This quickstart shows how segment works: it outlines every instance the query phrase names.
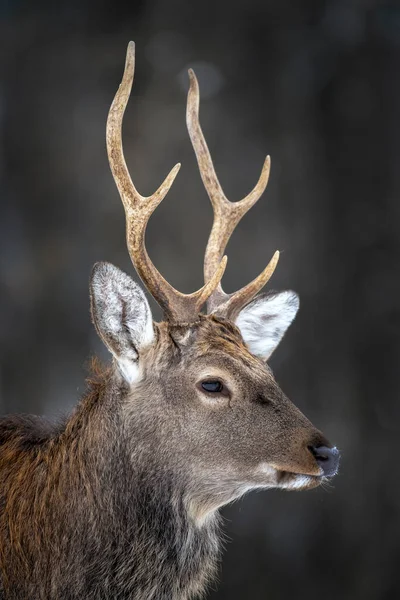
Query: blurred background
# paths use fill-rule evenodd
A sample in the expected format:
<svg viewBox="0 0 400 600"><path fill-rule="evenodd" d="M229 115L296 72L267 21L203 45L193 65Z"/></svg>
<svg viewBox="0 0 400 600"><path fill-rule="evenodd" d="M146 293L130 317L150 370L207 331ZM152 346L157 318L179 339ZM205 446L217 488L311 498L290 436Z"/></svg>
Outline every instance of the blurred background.
<svg viewBox="0 0 400 600"><path fill-rule="evenodd" d="M0 47L1 196L0 229L0 412L30 412L51 415L70 410L84 391L85 363L93 353L106 357L89 318L88 281L93 262L106 259L133 274L125 243L123 208L109 171L105 147L105 124L108 109L121 78L127 42L132 38L138 46L134 89L124 124L125 153L136 185L143 194L152 193L176 161L183 165L171 192L152 217L147 234L148 251L160 271L177 288L188 293L202 285L202 258L213 217L184 124L188 66L196 69L201 89L201 121L223 186L230 200L239 200L255 185L266 153L272 157L271 179L265 195L240 224L228 247L229 265L223 284L227 292L239 288L260 272L276 248L282 250L280 265L270 284L273 289L295 288L302 300L298 317L271 362L283 390L342 451L341 471L330 487L300 494L279 492L254 493L224 511L228 540L219 579L207 597L214 600L311 598L323 596L325 600L390 599L400 598L400 479L399 475L400 407L398 367L400 363L400 220L400 3L371 0L258 0L204 1L1 0Z"/></svg>

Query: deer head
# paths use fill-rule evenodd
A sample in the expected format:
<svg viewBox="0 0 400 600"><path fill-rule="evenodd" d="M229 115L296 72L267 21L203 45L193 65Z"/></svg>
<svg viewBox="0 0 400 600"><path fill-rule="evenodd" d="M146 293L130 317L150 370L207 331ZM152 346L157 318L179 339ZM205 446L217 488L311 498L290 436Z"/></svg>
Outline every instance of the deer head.
<svg viewBox="0 0 400 600"><path fill-rule="evenodd" d="M235 293L226 294L220 285L227 259L223 256L228 240L239 221L261 196L268 182L270 159L266 158L257 186L242 200L233 204L226 198L216 175L210 154L199 123L199 86L193 71L189 71L190 81L187 108L187 124L202 178L213 207L214 222L205 254L204 271L205 285L196 292L186 295L174 289L160 274L149 258L144 243L146 226L151 214L168 192L181 166L176 165L156 192L148 197L141 196L132 182L123 155L121 132L123 116L130 95L134 72L134 45L131 41L128 48L123 80L112 104L107 121L107 146L110 165L126 214L128 248L133 264L146 287L164 311L165 321L153 323L150 307L142 290L129 276L110 264L101 262L95 265L91 281L91 302L93 321L101 338L114 357L116 375L125 391L120 400L124 416L125 430L131 432L132 454L139 451L158 464L158 468L176 472L185 483L185 499L193 517L200 521L217 508L253 488L304 489L314 487L337 472L339 453L285 396L276 382L267 362L296 315L299 305L298 295L291 291L269 294L258 294L274 272L279 256L277 251L267 267L254 281ZM207 301L207 315L199 312Z"/></svg>

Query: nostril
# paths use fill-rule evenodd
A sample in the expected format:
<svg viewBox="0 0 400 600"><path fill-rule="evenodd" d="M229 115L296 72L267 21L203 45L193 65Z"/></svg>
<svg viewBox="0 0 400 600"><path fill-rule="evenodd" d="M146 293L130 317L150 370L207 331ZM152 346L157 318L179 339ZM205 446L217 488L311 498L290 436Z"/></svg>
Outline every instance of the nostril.
<svg viewBox="0 0 400 600"><path fill-rule="evenodd" d="M340 455L338 449L335 447L330 448L326 446L309 446L309 450L313 455L315 457L316 461L322 470L324 476L332 476L336 474L338 469Z"/></svg>

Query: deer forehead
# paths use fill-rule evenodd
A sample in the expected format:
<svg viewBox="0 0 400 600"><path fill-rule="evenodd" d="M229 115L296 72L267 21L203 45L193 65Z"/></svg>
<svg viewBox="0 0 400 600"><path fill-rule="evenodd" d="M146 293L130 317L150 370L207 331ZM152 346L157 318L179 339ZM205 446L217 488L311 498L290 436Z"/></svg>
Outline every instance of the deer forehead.
<svg viewBox="0 0 400 600"><path fill-rule="evenodd" d="M239 329L231 322L219 319L212 315L199 315L199 321L188 324L172 325L167 322L157 323L158 334L156 343L150 351L153 364L156 356L159 368L169 368L173 365L196 368L208 364L213 367L213 373L216 374L218 370L223 369L227 374L235 372L236 376L245 376L262 383L273 378L269 369L265 363L257 357L251 354L240 333Z"/></svg>

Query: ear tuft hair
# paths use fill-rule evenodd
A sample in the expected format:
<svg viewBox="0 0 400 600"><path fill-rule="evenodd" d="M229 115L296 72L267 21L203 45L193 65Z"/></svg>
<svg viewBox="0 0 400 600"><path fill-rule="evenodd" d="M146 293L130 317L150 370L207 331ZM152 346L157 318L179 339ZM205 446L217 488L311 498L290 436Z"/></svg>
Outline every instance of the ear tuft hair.
<svg viewBox="0 0 400 600"><path fill-rule="evenodd" d="M93 322L100 337L117 361L120 369L127 381L132 382L138 377L140 350L154 341L154 330L150 307L142 290L129 276L111 263L95 263L92 273L90 284L91 310Z"/></svg>
<svg viewBox="0 0 400 600"><path fill-rule="evenodd" d="M241 310L236 320L236 324L239 328L244 340L253 354L265 360L269 358L280 342L289 326L294 319L299 307L299 297L294 291L284 291L283 292L262 294L258 296L251 302Z"/></svg>

